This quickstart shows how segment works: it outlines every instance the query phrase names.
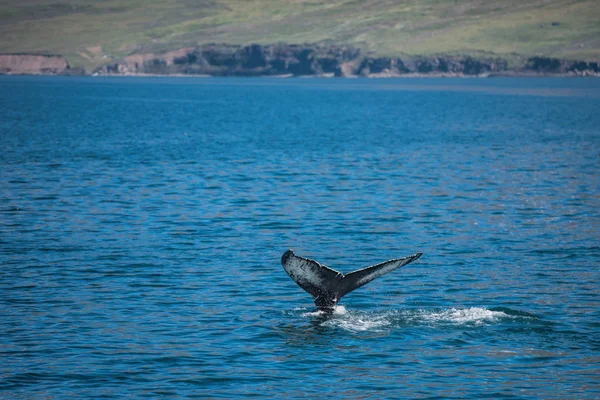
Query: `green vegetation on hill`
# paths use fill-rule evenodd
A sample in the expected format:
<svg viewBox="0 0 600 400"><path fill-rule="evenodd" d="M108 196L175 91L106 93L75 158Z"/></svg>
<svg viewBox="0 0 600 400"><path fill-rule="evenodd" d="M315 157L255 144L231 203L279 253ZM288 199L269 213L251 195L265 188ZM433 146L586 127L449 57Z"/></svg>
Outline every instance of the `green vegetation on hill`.
<svg viewBox="0 0 600 400"><path fill-rule="evenodd" d="M501 0L493 1L471 0L164 0L52 0L46 1L24 0L0 0L0 53L48 53L64 55L73 66L84 66L89 69L133 53L160 51L207 43L247 44L252 43L329 43L353 45L373 55L384 56L447 54L495 54L513 60L528 56L539 55L573 59L600 60L600 6L597 0Z"/></svg>

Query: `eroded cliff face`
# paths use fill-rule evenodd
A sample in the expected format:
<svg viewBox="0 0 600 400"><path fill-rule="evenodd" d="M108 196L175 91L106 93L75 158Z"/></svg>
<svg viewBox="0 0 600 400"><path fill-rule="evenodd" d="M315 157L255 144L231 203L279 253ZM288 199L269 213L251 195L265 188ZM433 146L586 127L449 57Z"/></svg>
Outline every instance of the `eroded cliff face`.
<svg viewBox="0 0 600 400"><path fill-rule="evenodd" d="M335 46L271 45L260 45L238 46L214 44L199 47L182 49L165 53L137 55L129 56L116 63L102 67L95 72L103 74L185 74L223 76L232 76L317 75L347 76L353 70L346 65L359 58L360 50L349 47Z"/></svg>
<svg viewBox="0 0 600 400"><path fill-rule="evenodd" d="M54 75L63 74L69 69L69 65L64 57L55 55L43 55L21 54L0 54L0 74L23 74L46 75Z"/></svg>
<svg viewBox="0 0 600 400"><path fill-rule="evenodd" d="M502 73L508 69L508 62L500 58L480 58L476 59L468 56L433 56L431 57L407 57L403 59L399 58L365 58L356 72L358 75L369 76L399 76L408 74L446 76L478 76L487 75L491 73Z"/></svg>
<svg viewBox="0 0 600 400"><path fill-rule="evenodd" d="M478 58L453 56L439 57L389 58L376 58L363 55L360 50L349 46L328 46L288 45L284 44L237 46L213 44L199 47L181 49L176 51L129 56L120 61L96 70L97 74L155 74L159 75L182 74L221 76L367 76L375 77L398 76L409 74L446 75L481 75L505 71L508 67L507 61L499 58Z"/></svg>
<svg viewBox="0 0 600 400"><path fill-rule="evenodd" d="M356 76L379 77L414 76L473 76L506 75L600 75L600 70L597 62L572 61L553 58L537 57L530 58L522 68L510 69L508 61L498 57L444 56L387 57L374 57L362 54L360 50L351 46L297 45L280 44L239 46L220 44L212 44L196 47L191 47L163 53L136 54L114 63L100 68L95 73L103 75L117 74L122 75L133 75L142 74L165 75L177 74L184 75L237 76L336 76L341 77Z"/></svg>
<svg viewBox="0 0 600 400"><path fill-rule="evenodd" d="M556 58L544 57L531 57L528 61L525 67L525 71L530 71L539 74L565 74L580 75L584 76L589 75L600 75L600 64L597 62L577 61L565 60Z"/></svg>
<svg viewBox="0 0 600 400"><path fill-rule="evenodd" d="M479 76L502 75L555 75L600 76L600 66L598 62L576 61L544 57L531 57L521 68L510 68L507 60L497 57L450 56L375 57L363 54L359 49L349 46L327 45L303 45L285 44L240 46L221 44L212 44L195 47L188 47L161 53L133 54L111 64L103 66L92 72L99 75L198 75L221 76L308 76L343 77L356 76L379 77L418 76ZM0 74L82 75L86 72L81 68L70 68L65 58L55 55L7 54L0 56Z"/></svg>

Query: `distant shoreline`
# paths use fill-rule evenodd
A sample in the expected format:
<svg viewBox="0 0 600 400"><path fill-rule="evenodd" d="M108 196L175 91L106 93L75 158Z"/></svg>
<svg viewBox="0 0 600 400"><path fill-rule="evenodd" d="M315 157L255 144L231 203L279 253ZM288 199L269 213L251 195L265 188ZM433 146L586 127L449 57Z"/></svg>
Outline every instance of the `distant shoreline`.
<svg viewBox="0 0 600 400"><path fill-rule="evenodd" d="M139 73L117 74L84 74L62 73L22 73L14 72L12 73L0 73L0 76L13 77L37 76L52 77L76 77L99 78L183 78L206 79L266 79L289 80L310 80L314 79L321 80L335 80L339 79L346 80L360 79L375 80L400 79L412 80L427 79L490 79L513 78L600 78L600 74L549 73L529 73L511 72L491 74L472 75L450 74L423 74L417 73L397 75L375 76L361 76L355 75L336 77L338 76L308 75L254 75L250 76L240 75L217 75L195 74L159 74Z"/></svg>
<svg viewBox="0 0 600 400"><path fill-rule="evenodd" d="M338 76L310 75L258 75L254 76L230 75L181 74L155 74L141 73L119 74L111 74L103 75L99 74L81 75L50 75L38 74L38 76L78 76L95 78L108 77L121 77L125 78L129 77L178 78L223 79L234 78L238 79L242 78L251 79L279 79L284 80L291 79L295 80L314 79L324 80L337 79L351 80L356 79L371 79L375 80L398 79L425 79L429 78L442 79L450 79L454 78L467 79L512 78L600 78L600 74L592 74L588 75L568 73L553 74L549 73L530 73L508 72L504 73L475 75L445 74L424 74L416 73L397 75L373 76L361 76L355 75L336 77ZM26 76L26 74L11 74L14 76Z"/></svg>
<svg viewBox="0 0 600 400"><path fill-rule="evenodd" d="M66 58L60 55L38 54L0 54L0 75L44 75L157 77L161 76L182 77L260 77L283 78L353 78L360 77L380 79L385 78L477 78L500 77L583 77L587 76L600 77L600 63L596 61L571 60L538 56L523 58L520 65L510 65L508 60L492 54L480 57L465 55L452 55L377 57L363 54L359 49L347 46L328 45L289 45L283 44L238 46L223 44L213 44L157 53L133 54L118 60L114 60L91 71L70 66Z"/></svg>

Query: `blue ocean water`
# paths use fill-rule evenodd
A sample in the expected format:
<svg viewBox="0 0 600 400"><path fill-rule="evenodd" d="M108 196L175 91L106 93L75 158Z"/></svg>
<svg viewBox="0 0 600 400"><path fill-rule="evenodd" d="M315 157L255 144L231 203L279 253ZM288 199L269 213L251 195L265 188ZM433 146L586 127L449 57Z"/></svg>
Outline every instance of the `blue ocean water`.
<svg viewBox="0 0 600 400"><path fill-rule="evenodd" d="M600 386L600 79L443 79L383 80L0 77L0 398L232 398L236 397L455 398L599 398ZM281 269L280 257L287 248L345 272L417 252L424 252L423 258L348 295L331 318L315 312L312 300Z"/></svg>

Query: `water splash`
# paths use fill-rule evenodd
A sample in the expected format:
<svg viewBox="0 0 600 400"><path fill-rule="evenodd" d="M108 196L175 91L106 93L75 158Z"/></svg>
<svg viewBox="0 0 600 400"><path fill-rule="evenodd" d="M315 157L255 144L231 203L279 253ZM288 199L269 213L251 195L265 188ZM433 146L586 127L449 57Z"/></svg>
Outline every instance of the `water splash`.
<svg viewBox="0 0 600 400"><path fill-rule="evenodd" d="M372 315L347 312L338 318L332 318L323 322L322 326L334 327L338 327L351 332L375 331L379 331L383 328L390 326L391 322L387 315L378 315L374 314Z"/></svg>
<svg viewBox="0 0 600 400"><path fill-rule="evenodd" d="M455 326L459 327L491 325L499 323L503 321L520 318L534 318L532 316L509 313L505 310L489 309L481 307L437 309L397 310L378 312L349 311L339 305L332 316L320 311L303 313L302 317L313 318L324 318L320 326L335 327L352 332L360 332L369 331L376 332L395 328L415 326Z"/></svg>
<svg viewBox="0 0 600 400"><path fill-rule="evenodd" d="M499 322L500 320L513 317L501 311L493 311L485 308L475 307L464 309L460 309L452 308L445 310L434 311L420 310L416 317L423 319L423 321L435 324L438 323L448 323L456 325L479 325L495 323Z"/></svg>
<svg viewBox="0 0 600 400"><path fill-rule="evenodd" d="M347 311L345 307L340 305L338 305L334 307L333 314L321 310L317 310L309 312L303 313L302 316L305 317L327 317L332 315L336 316L337 315L343 315L347 314ZM300 308L295 309L300 311Z"/></svg>

